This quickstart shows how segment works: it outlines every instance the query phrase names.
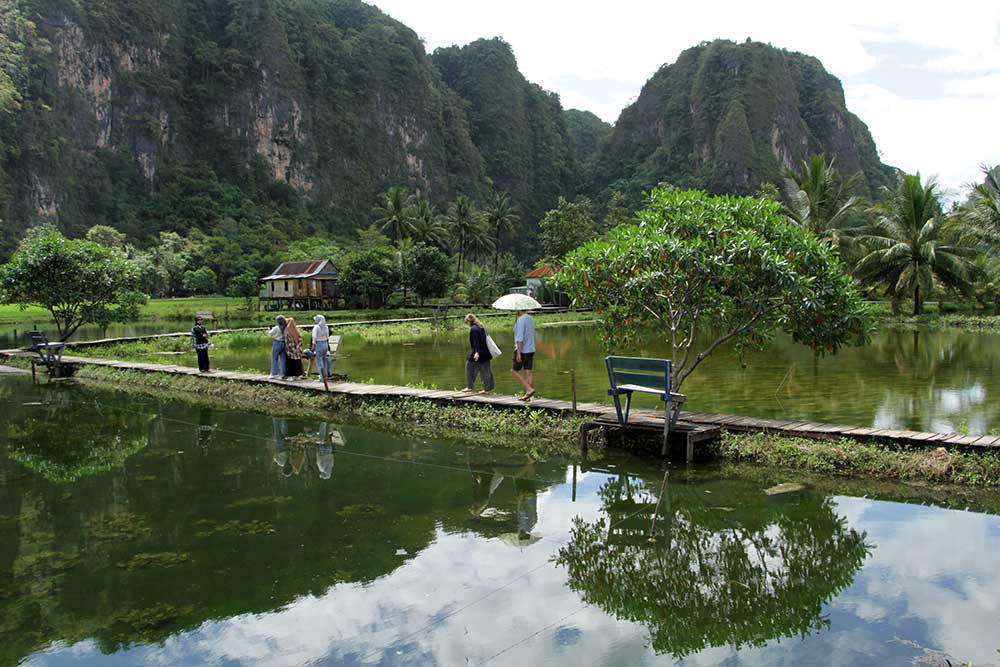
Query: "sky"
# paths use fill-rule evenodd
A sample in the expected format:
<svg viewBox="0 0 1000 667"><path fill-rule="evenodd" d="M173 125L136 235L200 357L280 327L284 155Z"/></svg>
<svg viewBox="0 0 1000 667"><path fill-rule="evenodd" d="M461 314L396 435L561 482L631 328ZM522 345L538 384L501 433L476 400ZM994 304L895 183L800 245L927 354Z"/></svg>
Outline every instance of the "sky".
<svg viewBox="0 0 1000 667"><path fill-rule="evenodd" d="M1000 164L1000 1L968 0L957 5L919 0L844 0L830 4L725 0L684 2L627 0L612 2L571 2L560 0L374 0L373 4L416 31L429 52L438 47L498 36L511 43L522 73L528 80L560 95L563 107L591 111L612 124L622 109L636 99L644 83L663 65L674 62L683 49L714 38L751 39L818 57L843 84L848 108L868 124L884 162L910 172L935 177L957 197L969 182L981 180L980 164ZM803 6L820 10L804 13Z"/></svg>

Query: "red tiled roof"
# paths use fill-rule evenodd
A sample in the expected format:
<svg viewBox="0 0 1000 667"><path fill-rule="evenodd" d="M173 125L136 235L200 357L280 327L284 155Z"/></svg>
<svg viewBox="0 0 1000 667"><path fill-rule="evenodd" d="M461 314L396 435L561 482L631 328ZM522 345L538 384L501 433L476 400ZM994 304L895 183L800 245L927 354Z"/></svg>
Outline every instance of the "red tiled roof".
<svg viewBox="0 0 1000 667"><path fill-rule="evenodd" d="M535 269L523 276L523 278L527 279L534 278L543 278L552 276L556 272L551 267L547 266L543 266Z"/></svg>

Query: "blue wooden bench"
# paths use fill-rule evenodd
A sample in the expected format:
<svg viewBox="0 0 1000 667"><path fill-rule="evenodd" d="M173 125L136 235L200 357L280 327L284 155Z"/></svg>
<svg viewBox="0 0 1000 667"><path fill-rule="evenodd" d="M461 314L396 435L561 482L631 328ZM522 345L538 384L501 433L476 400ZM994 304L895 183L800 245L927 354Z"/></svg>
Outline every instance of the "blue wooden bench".
<svg viewBox="0 0 1000 667"><path fill-rule="evenodd" d="M686 398L683 394L671 392L671 361L666 359L634 357L606 356L606 364L610 385L608 393L613 399L619 424L628 425L632 394L636 392L657 395L665 404L663 434L665 454L670 426L676 423ZM624 412L621 403L621 395L626 397Z"/></svg>
<svg viewBox="0 0 1000 667"><path fill-rule="evenodd" d="M27 334L31 345L30 349L37 353L43 365L45 365L51 374L58 377L60 373L62 356L65 344L61 342L50 342L44 332L36 331L29 331Z"/></svg>

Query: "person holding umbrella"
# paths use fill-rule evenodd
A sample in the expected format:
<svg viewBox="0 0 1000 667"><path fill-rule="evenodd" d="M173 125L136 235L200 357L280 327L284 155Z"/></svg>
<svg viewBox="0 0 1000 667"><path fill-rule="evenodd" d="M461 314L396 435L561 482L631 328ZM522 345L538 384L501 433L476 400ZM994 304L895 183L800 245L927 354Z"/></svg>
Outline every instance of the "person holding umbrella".
<svg viewBox="0 0 1000 667"><path fill-rule="evenodd" d="M512 373L525 389L524 393L519 399L525 401L530 401L535 392L533 381L533 359L535 351L535 328L534 321L527 311L542 307L539 303L527 295L515 294L508 294L495 301L492 307L504 310L514 310L517 315L514 340L515 346L515 353L513 359Z"/></svg>

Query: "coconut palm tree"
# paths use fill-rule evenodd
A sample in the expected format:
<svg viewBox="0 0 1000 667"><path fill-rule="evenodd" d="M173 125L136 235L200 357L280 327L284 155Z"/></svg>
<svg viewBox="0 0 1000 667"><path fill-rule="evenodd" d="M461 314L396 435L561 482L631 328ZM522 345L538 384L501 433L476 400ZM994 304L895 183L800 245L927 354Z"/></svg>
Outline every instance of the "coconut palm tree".
<svg viewBox="0 0 1000 667"><path fill-rule="evenodd" d="M862 199L854 193L860 181L860 173L856 173L845 179L835 167L836 157L828 162L822 153L803 161L800 174L790 169L785 171L785 192L788 203L785 207L786 216L796 224L813 232L819 237L828 239L847 256L853 248L852 228L856 228L860 220L856 214L862 206Z"/></svg>
<svg viewBox="0 0 1000 667"><path fill-rule="evenodd" d="M387 234L393 241L398 243L402 238L410 236L415 231L414 222L414 198L408 190L401 186L394 186L381 196L379 204L372 210L376 218L375 223L381 231Z"/></svg>
<svg viewBox="0 0 1000 667"><path fill-rule="evenodd" d="M416 205L413 222L414 228L413 236L416 240L436 247L445 251L449 246L449 233L447 227L431 202L425 199L419 199Z"/></svg>
<svg viewBox="0 0 1000 667"><path fill-rule="evenodd" d="M968 199L959 211L962 231L977 239L995 247L1000 246L1000 166L992 167L984 165L982 169L985 176L984 182L970 185L971 191Z"/></svg>
<svg viewBox="0 0 1000 667"><path fill-rule="evenodd" d="M976 272L974 264L968 259L977 253L976 249L951 238L944 226L944 217L935 180L930 179L923 185L919 174L903 176L894 190L886 189L885 203L875 208L878 219L859 235L858 240L870 250L857 264L854 274L863 282L886 285L894 299L913 298L915 316L921 314L924 297L934 288L935 280L944 286L957 288L967 293Z"/></svg>
<svg viewBox="0 0 1000 667"><path fill-rule="evenodd" d="M462 272L466 256L470 248L470 237L475 234L479 225L479 215L472 201L464 195L459 195L450 208L447 217L451 232L457 241L458 255L458 272Z"/></svg>
<svg viewBox="0 0 1000 667"><path fill-rule="evenodd" d="M488 229L494 234L494 274L497 270L502 238L502 234L506 232L511 233L515 231L519 216L515 209L511 204L508 193L494 190L489 197L485 210L485 217Z"/></svg>
<svg viewBox="0 0 1000 667"><path fill-rule="evenodd" d="M785 170L785 181L786 195L790 202L786 209L787 216L801 227L808 229L820 236L829 230L839 228L847 224L850 213L860 206L861 198L853 194L861 176L857 173L845 179L835 167L836 157L827 162L824 154L819 153L803 161L801 174L789 169Z"/></svg>

